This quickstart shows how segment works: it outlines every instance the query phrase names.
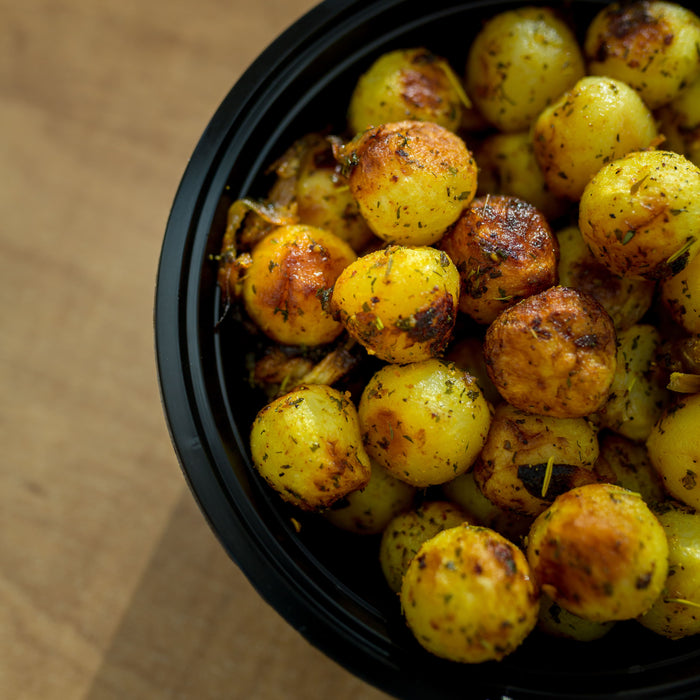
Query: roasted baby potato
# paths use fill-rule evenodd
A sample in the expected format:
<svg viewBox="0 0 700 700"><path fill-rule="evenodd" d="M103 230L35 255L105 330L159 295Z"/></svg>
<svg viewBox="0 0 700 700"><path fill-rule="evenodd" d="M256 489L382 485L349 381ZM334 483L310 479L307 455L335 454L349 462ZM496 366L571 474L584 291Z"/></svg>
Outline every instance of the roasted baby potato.
<svg viewBox="0 0 700 700"><path fill-rule="evenodd" d="M460 277L455 266L446 254L431 247L418 247L390 246L361 257L346 267L336 280L330 301L330 311L347 330L349 334L365 347L369 353L389 362L409 362L427 359L441 354L452 337L458 310Z"/></svg>
<svg viewBox="0 0 700 700"><path fill-rule="evenodd" d="M473 376L487 401L491 404L495 404L501 401L500 395L488 375L483 352L483 342L480 336L474 335L467 335L451 342L445 354L444 359L455 364L460 368Z"/></svg>
<svg viewBox="0 0 700 700"><path fill-rule="evenodd" d="M350 190L369 226L379 238L390 243L416 246L434 244L475 196L477 185L477 167L472 155L460 137L435 123L409 120L384 124L364 131L348 143L337 149L337 156L347 174Z"/></svg>
<svg viewBox="0 0 700 700"><path fill-rule="evenodd" d="M700 394L691 394L681 396L668 406L653 428L646 442L650 460L662 478L667 491L680 502L700 511L700 441L698 437L698 428L700 424Z"/></svg>
<svg viewBox="0 0 700 700"><path fill-rule="evenodd" d="M489 324L506 308L531 295L553 286L557 281L557 244L546 219L534 206L515 197L504 195L486 196L474 200L439 242L439 248L445 251L458 269L461 281L459 309L481 324Z"/></svg>
<svg viewBox="0 0 700 700"><path fill-rule="evenodd" d="M700 169L682 155L673 152L651 150L634 152L602 167L586 186L580 203L579 216L579 228L584 239L597 259L616 275L646 279L664 279L679 273L700 250L700 238L697 234L697 222L700 215Z"/></svg>
<svg viewBox="0 0 700 700"><path fill-rule="evenodd" d="M435 55L426 48L418 47L387 52L379 57L359 79L351 95L348 111L348 125L353 134L359 133L370 127L392 122L416 120L433 122L455 132L461 124L463 112L470 104L459 78L445 59Z"/></svg>
<svg viewBox="0 0 700 700"><path fill-rule="evenodd" d="M318 510L331 506L334 502L368 483L371 473L370 460L363 447L356 409L347 395L326 385L303 385L264 406L258 413L252 425L250 443L253 462L259 473L283 499L305 510Z"/></svg>
<svg viewBox="0 0 700 700"><path fill-rule="evenodd" d="M467 91L479 110L490 123L505 132L527 130L542 109L552 102L584 75L584 62L582 52L571 30L551 8L523 7L501 13L488 20L471 44L466 67L466 81Z"/></svg>
<svg viewBox="0 0 700 700"><path fill-rule="evenodd" d="M528 412L559 417L582 417L599 410L606 403L616 368L616 334L611 318L599 303L591 296L574 289L557 286L531 296L501 313L486 331L484 350L488 374L503 398L517 408Z"/></svg>
<svg viewBox="0 0 700 700"><path fill-rule="evenodd" d="M328 231L305 225L290 225L277 228L262 239L252 251L252 262L243 279L243 299L247 313L259 328L272 339L281 344L313 346L331 342L343 331L342 324L323 308L322 299L324 294L329 294L342 270L356 259L356 254L347 243Z"/></svg>
<svg viewBox="0 0 700 700"><path fill-rule="evenodd" d="M659 514L658 518L666 533L669 545L669 574L663 591L649 611L639 618L641 624L659 634L672 639L677 639L700 633L700 513L677 507L670 508Z"/></svg>
<svg viewBox="0 0 700 700"><path fill-rule="evenodd" d="M628 153L649 147L657 137L657 129L652 113L635 91L623 82L604 77L586 76L539 114L533 128L533 145L536 159L542 169L546 184L552 193L575 201L579 200L589 180L606 164Z"/></svg>
<svg viewBox="0 0 700 700"><path fill-rule="evenodd" d="M503 508L528 516L535 516L545 510L559 494L574 487L598 481L598 477L593 468L599 454L597 431L585 418L561 418L528 414L506 403L501 403L496 407L486 442L474 466L474 478L481 492L492 502Z"/></svg>
<svg viewBox="0 0 700 700"><path fill-rule="evenodd" d="M527 557L534 575L543 592L568 611L585 619L600 622L635 618L648 611L664 587L668 570L668 544L665 532L655 516L639 495L613 484L589 484L571 490L557 497L553 504L535 520L527 539Z"/></svg>
<svg viewBox="0 0 700 700"><path fill-rule="evenodd" d="M696 254L682 271L663 282L660 288L660 294L664 304L675 321L686 331L691 334L700 334L700 254Z"/></svg>
<svg viewBox="0 0 700 700"><path fill-rule="evenodd" d="M568 226L556 232L559 250L558 276L560 285L576 288L591 295L597 299L610 315L617 330L622 330L638 322L652 306L656 284L650 280L624 278L614 274L594 257L583 238L577 226Z"/></svg>
<svg viewBox="0 0 700 700"><path fill-rule="evenodd" d="M700 62L697 57L700 43L700 19L691 11L675 3L656 0L637 0L632 2L610 4L599 12L588 26L584 42L584 50L590 74L608 76L621 80L636 90L651 109L655 109L671 101L700 74Z"/></svg>
<svg viewBox="0 0 700 700"><path fill-rule="evenodd" d="M379 552L380 566L390 589L396 593L400 592L403 577L410 563L422 544L442 530L456 526L466 522L471 522L470 516L457 505L446 501L433 500L425 502L416 508L397 515L390 520L382 534Z"/></svg>
<svg viewBox="0 0 700 700"><path fill-rule="evenodd" d="M540 606L537 626L539 630L550 636L582 642L590 642L601 638L607 634L617 622L613 621L598 622L584 619L563 608L548 596L542 593L540 601Z"/></svg>
<svg viewBox="0 0 700 700"><path fill-rule="evenodd" d="M473 377L456 366L436 359L402 365L386 365L377 371L368 382L359 401L358 411L363 441L368 454L394 476L416 487L425 487L446 482L464 472L473 464L486 439L491 418L489 406Z"/></svg>
<svg viewBox="0 0 700 700"><path fill-rule="evenodd" d="M515 545L501 535L487 528L464 524L440 532L422 545L406 570L400 594L401 606L408 626L422 646L437 656L462 663L476 663L500 659L514 651L535 627L538 615L538 592L525 556Z"/></svg>

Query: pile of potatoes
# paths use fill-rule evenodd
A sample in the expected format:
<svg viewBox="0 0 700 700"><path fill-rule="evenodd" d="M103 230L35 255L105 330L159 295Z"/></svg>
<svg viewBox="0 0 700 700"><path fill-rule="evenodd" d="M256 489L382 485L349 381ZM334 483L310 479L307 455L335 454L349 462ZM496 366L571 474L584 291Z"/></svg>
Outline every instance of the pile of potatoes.
<svg viewBox="0 0 700 700"><path fill-rule="evenodd" d="M223 304L264 341L250 368L252 381L264 390L265 401L251 425L250 449L256 470L285 501L367 539L417 643L438 656L467 664L500 659L515 650L536 626L548 634L583 641L597 640L622 620L673 639L700 633L700 73L700 18L677 4L652 0L604 6L586 29L582 46L557 10L527 6L495 15L481 27L460 67L422 47L398 49L376 57L348 96L347 124L342 132L305 134L274 164L275 182L264 200L242 199L232 204L218 265Z"/></svg>

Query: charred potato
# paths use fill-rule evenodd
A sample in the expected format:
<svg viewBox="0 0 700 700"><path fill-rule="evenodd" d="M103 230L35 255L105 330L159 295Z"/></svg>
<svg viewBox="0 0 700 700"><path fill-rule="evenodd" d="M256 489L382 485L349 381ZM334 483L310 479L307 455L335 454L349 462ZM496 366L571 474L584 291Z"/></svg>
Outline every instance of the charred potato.
<svg viewBox="0 0 700 700"><path fill-rule="evenodd" d="M347 174L350 190L369 226L379 238L390 243L416 246L434 244L475 196L477 185L477 168L473 156L461 139L452 132L434 123L409 120L384 124L364 131L343 147L338 148L337 156Z"/></svg>
<svg viewBox="0 0 700 700"><path fill-rule="evenodd" d="M484 351L488 373L503 398L517 408L528 412L559 417L582 417L599 410L606 403L616 368L616 334L611 318L599 303L591 296L570 288L554 287L527 298L501 313L486 331Z"/></svg>
<svg viewBox="0 0 700 700"><path fill-rule="evenodd" d="M697 57L700 43L700 19L691 11L675 3L658 0L638 0L634 2L611 4L600 11L589 25L584 42L584 50L590 74L613 77L626 83L635 89L650 108L655 109L671 101L700 74L700 62Z"/></svg>
<svg viewBox="0 0 700 700"><path fill-rule="evenodd" d="M579 226L582 235L597 259L616 275L645 279L664 279L679 273L700 250L700 238L697 234L697 222L700 215L700 169L682 155L673 152L652 150L635 152L604 166L586 186L580 203Z"/></svg>
<svg viewBox="0 0 700 700"><path fill-rule="evenodd" d="M539 115L533 127L533 144L536 159L542 169L548 188L555 194L575 201L579 200L589 180L606 164L630 152L649 147L657 137L657 129L652 113L634 90L622 82L606 77L586 76Z"/></svg>
<svg viewBox="0 0 700 700"><path fill-rule="evenodd" d="M535 627L538 614L538 592L524 554L512 543L491 529L465 524L445 530L424 543L409 565L401 588L400 599L406 622L420 644L435 655L457 662L474 663L500 659L514 651Z"/></svg>
<svg viewBox="0 0 700 700"><path fill-rule="evenodd" d="M512 196L501 195L487 196L474 200L440 241L439 247L447 253L458 269L461 281L459 309L481 324L489 324L506 308L531 295L553 286L557 281L557 244L546 219L533 205Z"/></svg>
<svg viewBox="0 0 700 700"><path fill-rule="evenodd" d="M487 22L471 44L466 67L466 81L467 91L479 110L490 123L505 132L527 130L542 109L552 102L584 75L583 55L573 34L566 24L549 8L524 7L498 14Z"/></svg>
<svg viewBox="0 0 700 700"><path fill-rule="evenodd" d="M391 246L361 257L346 267L336 280L330 301L330 311L347 330L349 334L365 347L369 353L389 362L408 362L424 360L441 354L452 336L458 309L460 279L457 269L446 254L430 247L411 248L400 246Z"/></svg>
<svg viewBox="0 0 700 700"><path fill-rule="evenodd" d="M366 385L360 400L358 410L363 440L367 453L394 476L416 487L425 487L446 482L464 472L473 464L486 439L491 418L488 405L474 378L454 365L435 359L403 365L386 365L377 371Z"/></svg>
<svg viewBox="0 0 700 700"><path fill-rule="evenodd" d="M668 570L668 543L663 527L639 495L612 484L589 484L561 494L547 510L537 517L528 535L527 557L533 572L544 593L568 611L585 619L599 622L632 619L648 611L664 587Z"/></svg>
<svg viewBox="0 0 700 700"><path fill-rule="evenodd" d="M319 510L327 507L354 490L364 487L370 479L371 467L369 458L363 447L356 409L348 396L326 385L302 386L264 406L258 413L253 423L250 440L253 463L260 474L283 499L305 510Z"/></svg>

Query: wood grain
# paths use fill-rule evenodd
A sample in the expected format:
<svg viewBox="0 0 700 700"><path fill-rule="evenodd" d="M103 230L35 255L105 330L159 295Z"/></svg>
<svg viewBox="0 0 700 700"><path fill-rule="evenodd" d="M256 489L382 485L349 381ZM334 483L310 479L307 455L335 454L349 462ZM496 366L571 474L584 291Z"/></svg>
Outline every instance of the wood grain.
<svg viewBox="0 0 700 700"><path fill-rule="evenodd" d="M0 515L0 697L17 699L122 698L380 698L381 694L345 672L313 648L263 603L210 534L185 485L168 438L160 406L153 353L152 309L157 259L170 204L190 153L216 106L242 71L274 37L313 4L311 0L258 0L254 3L211 0L57 0L0 1L0 126L0 383L1 504Z"/></svg>

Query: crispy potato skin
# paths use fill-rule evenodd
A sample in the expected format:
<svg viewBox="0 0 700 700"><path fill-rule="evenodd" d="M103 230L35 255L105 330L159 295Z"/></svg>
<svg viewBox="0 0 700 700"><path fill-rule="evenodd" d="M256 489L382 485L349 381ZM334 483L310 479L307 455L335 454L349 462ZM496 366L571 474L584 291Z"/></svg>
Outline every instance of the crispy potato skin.
<svg viewBox="0 0 700 700"><path fill-rule="evenodd" d="M636 90L651 109L656 109L670 101L700 74L697 47L700 43L700 20L694 13L678 4L660 1L639 0L631 3L613 3L600 11L588 27L584 41L584 49L589 72L594 75L605 75L624 81Z"/></svg>
<svg viewBox="0 0 700 700"><path fill-rule="evenodd" d="M486 331L484 350L488 374L503 398L517 408L528 412L559 417L580 417L593 413L602 407L607 399L616 366L616 335L612 319L594 298L571 288L553 287L518 303L501 313Z"/></svg>
<svg viewBox="0 0 700 700"><path fill-rule="evenodd" d="M655 516L638 494L611 484L589 484L571 490L559 496L549 508L536 519L528 535L527 557L534 574L543 591L565 609L585 619L601 622L635 618L649 609L663 589L668 571L668 543L664 530Z"/></svg>
<svg viewBox="0 0 700 700"><path fill-rule="evenodd" d="M697 222L700 217L700 169L682 155L672 151L637 151L606 165L587 184L581 199L579 211L579 228L584 239L597 259L616 275L641 279L658 280L667 278L679 273L700 250L700 237L697 233Z"/></svg>
<svg viewBox="0 0 700 700"><path fill-rule="evenodd" d="M338 276L345 267L356 259L356 255L347 243L328 231L304 225L281 226L261 240L252 252L252 264L246 273L243 283L243 298L246 310L251 318L266 335L281 344L314 346L330 342L342 332L342 325L323 308L321 294L330 292Z"/></svg>
<svg viewBox="0 0 700 700"><path fill-rule="evenodd" d="M449 255L460 273L461 285L459 308L479 323L490 324L500 312L524 298L548 288L557 283L557 243L543 214L529 203L512 196L497 195L476 198L441 240L438 246Z"/></svg>
<svg viewBox="0 0 700 700"><path fill-rule="evenodd" d="M327 385L304 385L269 403L260 410L253 423L250 440L253 463L260 474L282 498L304 510L318 510L328 507L347 494L366 485L371 475L370 460L363 447L356 410L349 397Z"/></svg>
<svg viewBox="0 0 700 700"><path fill-rule="evenodd" d="M514 651L536 625L538 611L538 591L523 553L503 536L490 529L464 524L443 531L424 543L409 565L401 588L400 599L406 622L420 644L437 656L464 663L479 663L490 660L498 660Z"/></svg>
<svg viewBox="0 0 700 700"><path fill-rule="evenodd" d="M362 214L375 234L386 242L413 246L430 245L436 242L475 196L477 187L477 167L473 157L462 139L450 131L434 123L409 120L384 124L364 131L339 151L339 158L348 174L349 186Z"/></svg>

